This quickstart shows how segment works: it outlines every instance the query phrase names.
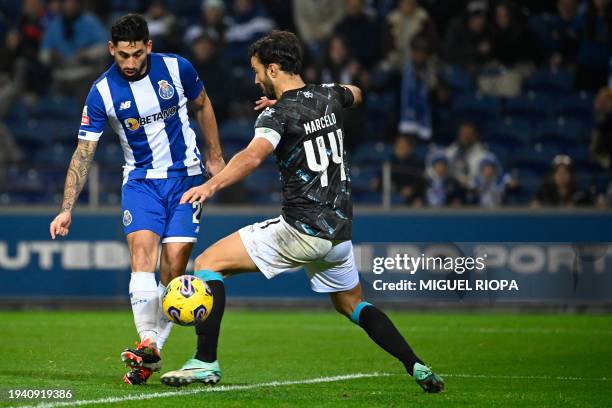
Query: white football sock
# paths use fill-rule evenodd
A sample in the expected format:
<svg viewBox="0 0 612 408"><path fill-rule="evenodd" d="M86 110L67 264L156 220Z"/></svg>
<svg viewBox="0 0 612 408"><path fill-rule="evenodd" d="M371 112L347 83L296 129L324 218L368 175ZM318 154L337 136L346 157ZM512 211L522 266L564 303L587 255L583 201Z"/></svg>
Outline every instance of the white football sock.
<svg viewBox="0 0 612 408"><path fill-rule="evenodd" d="M167 318L163 311L162 304L162 300L166 287L160 281L157 287L157 291L159 302L159 310L157 326L158 335L157 342L157 347L160 351L168 338L173 325L173 322Z"/></svg>
<svg viewBox="0 0 612 408"><path fill-rule="evenodd" d="M152 342L157 343L157 330L158 310L159 300L157 290L157 284L155 278L155 274L151 272L132 272L129 287L130 299L136 328L142 342L148 337Z"/></svg>

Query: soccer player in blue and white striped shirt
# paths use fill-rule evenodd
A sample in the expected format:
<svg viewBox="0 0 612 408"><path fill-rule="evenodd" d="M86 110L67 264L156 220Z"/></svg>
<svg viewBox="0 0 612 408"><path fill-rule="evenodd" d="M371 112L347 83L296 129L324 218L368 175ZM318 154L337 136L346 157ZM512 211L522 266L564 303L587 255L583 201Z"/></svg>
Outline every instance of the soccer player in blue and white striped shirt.
<svg viewBox="0 0 612 408"><path fill-rule="evenodd" d="M133 368L123 379L130 384L146 382L152 372L161 369L160 350L168 336L172 324L161 312L161 299L167 283L174 277L183 274L199 231L201 208L199 203L181 205L179 201L184 192L203 183L203 163L211 176L217 174L224 166L214 111L203 85L194 68L187 60L177 55L153 53L146 21L140 15L130 14L118 20L112 27L108 48L115 62L92 86L84 107L78 137L79 141L68 170L61 211L50 225L51 237L67 236L71 222L71 212L84 185L100 137L107 121L119 137L125 160L122 193L122 219L130 253L132 270L129 291L135 323L141 342L136 349L128 349L121 354L122 360ZM197 146L196 136L189 123L187 105L191 100L198 123L203 131L206 147L204 161ZM157 285L154 274L160 242L162 247L160 265L161 281Z"/></svg>

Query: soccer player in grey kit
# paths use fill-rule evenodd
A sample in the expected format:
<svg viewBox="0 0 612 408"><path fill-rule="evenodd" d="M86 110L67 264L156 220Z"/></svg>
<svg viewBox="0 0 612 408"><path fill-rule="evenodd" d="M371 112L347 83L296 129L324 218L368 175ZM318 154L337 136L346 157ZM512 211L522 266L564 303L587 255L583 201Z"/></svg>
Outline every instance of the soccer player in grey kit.
<svg viewBox="0 0 612 408"><path fill-rule="evenodd" d="M261 271L268 279L297 267L303 267L308 275L312 289L317 292L328 293L336 310L364 329L373 341L404 364L407 371L426 392L441 392L444 386L443 380L419 359L387 316L372 304L363 301L358 272L355 266L352 242L352 203L349 170L344 148L343 109L363 102L360 89L350 85L322 84L305 84L300 75L302 52L296 36L289 32L275 31L254 43L249 51L256 84L262 88L265 96L257 103L257 108L265 108L256 120L254 138L246 148L234 156L222 171L205 183L189 190L182 196L181 203L204 202L220 190L240 180L255 170L270 154L274 153L282 181L282 216L247 226L215 243L196 258L195 275L208 283L214 296L212 312L206 321L195 325L198 337L197 352L178 370L169 372L160 377L165 384L178 386L195 382L214 384L221 380L221 371L217 358L217 347L220 327L225 305L225 292L223 279L244 272Z"/></svg>

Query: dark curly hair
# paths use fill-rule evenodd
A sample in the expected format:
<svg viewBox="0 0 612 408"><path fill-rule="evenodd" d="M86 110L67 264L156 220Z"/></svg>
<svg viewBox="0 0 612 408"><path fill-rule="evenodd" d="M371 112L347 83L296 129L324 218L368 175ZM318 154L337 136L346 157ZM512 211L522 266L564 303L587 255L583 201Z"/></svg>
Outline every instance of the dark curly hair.
<svg viewBox="0 0 612 408"><path fill-rule="evenodd" d="M250 57L257 56L263 65L268 65L273 63L277 63L283 71L294 74L299 74L302 67L302 49L300 43L295 34L287 31L281 31L275 30L257 41L250 46L248 52Z"/></svg>
<svg viewBox="0 0 612 408"><path fill-rule="evenodd" d="M149 32L147 22L140 14L128 14L122 17L113 24L111 28L111 41L115 46L120 41L125 41L132 43L142 41L146 44L149 40Z"/></svg>

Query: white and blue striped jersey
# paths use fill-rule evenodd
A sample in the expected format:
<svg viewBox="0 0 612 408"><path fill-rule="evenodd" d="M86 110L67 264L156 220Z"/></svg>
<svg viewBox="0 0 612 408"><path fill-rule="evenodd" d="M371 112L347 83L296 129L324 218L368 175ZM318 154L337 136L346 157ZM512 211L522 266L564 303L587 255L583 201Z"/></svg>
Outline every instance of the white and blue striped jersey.
<svg viewBox="0 0 612 408"><path fill-rule="evenodd" d="M193 100L200 94L204 87L192 65L185 59L176 55L151 53L145 77L137 81L127 81L121 74L115 63L92 85L83 110L78 138L97 142L102 134L107 120L119 137L125 158L124 173L124 183L133 179L153 178L158 179L202 174L201 154L198 149L194 130L190 127L186 105L188 100Z"/></svg>

